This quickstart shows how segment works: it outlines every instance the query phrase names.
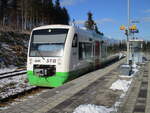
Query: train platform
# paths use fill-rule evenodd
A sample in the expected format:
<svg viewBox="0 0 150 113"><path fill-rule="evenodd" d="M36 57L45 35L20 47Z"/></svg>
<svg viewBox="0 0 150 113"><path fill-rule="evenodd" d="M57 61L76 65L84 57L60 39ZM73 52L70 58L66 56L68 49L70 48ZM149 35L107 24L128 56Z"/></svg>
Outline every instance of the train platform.
<svg viewBox="0 0 150 113"><path fill-rule="evenodd" d="M105 106L110 107L112 107L117 100L118 100L121 95L121 91L114 91L110 89L110 87L113 83L119 79L121 78L117 75L119 75L118 66L126 61L123 59L111 65L96 71L92 72L91 72L80 77L67 83L60 87L47 90L47 91L42 93L39 95L25 101L21 103L14 105L7 109L3 111L0 111L0 113L73 113L73 110L80 105L85 104L92 104ZM121 106L118 107L118 112L123 113L138 113L144 113L144 112L148 113L150 113L146 111L150 111L148 106L150 102L150 90L149 86L150 82L148 82L150 79L149 74L150 76L150 73L148 69L150 69L150 63L148 63L140 69L142 70L138 74L139 76L134 77L132 84L127 93L127 96L125 96L125 99L121 100L122 102ZM144 105L139 104L137 99L138 95L143 96L145 96L145 93L147 93L146 97L144 102L145 108L142 112L143 106ZM139 110L136 109L138 105L141 105ZM142 88L145 87L146 91ZM140 91L143 92L144 90L144 93L140 93ZM144 86L140 85L144 83ZM137 102L137 106L133 106L136 104ZM139 75L141 74L142 76ZM148 77L146 78L143 77ZM124 78L127 79L129 78Z"/></svg>
<svg viewBox="0 0 150 113"><path fill-rule="evenodd" d="M150 62L148 62L143 66L142 66L138 74L134 79L134 82L131 87L130 90L124 99L124 101L120 107L120 109L119 113L150 113Z"/></svg>

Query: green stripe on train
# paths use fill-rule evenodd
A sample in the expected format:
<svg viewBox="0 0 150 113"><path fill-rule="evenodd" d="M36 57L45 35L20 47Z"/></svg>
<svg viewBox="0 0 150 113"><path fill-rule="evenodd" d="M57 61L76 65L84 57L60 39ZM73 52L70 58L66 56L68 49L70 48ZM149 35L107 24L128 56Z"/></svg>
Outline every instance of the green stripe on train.
<svg viewBox="0 0 150 113"><path fill-rule="evenodd" d="M89 68L86 68L82 69L70 72L56 72L56 74L52 76L45 77L41 77L37 75L34 75L36 74L32 71L27 71L28 78L30 85L36 86L40 86L53 87L58 87L62 85L66 82L68 81L76 78L80 75L84 74L86 72L92 70Z"/></svg>
<svg viewBox="0 0 150 113"><path fill-rule="evenodd" d="M35 75L33 71L29 70L27 72L29 82L31 85L38 86L54 87L58 87L62 85L66 82L73 79L78 77L83 74L94 69L94 65L92 64L88 65L87 67L79 69L80 70L77 70L69 72L56 72L56 74L52 76L44 77L46 76L42 77L41 77L37 75ZM106 64L106 61L103 61L102 63L101 61L101 65L105 64L103 63L105 62ZM107 60L108 63L111 60ZM99 66L98 67L99 69Z"/></svg>
<svg viewBox="0 0 150 113"><path fill-rule="evenodd" d="M28 78L29 82L31 85L40 86L55 87L61 86L68 78L69 73L67 72L57 72L55 75L47 77L41 77L37 75L35 75L33 71L27 71Z"/></svg>

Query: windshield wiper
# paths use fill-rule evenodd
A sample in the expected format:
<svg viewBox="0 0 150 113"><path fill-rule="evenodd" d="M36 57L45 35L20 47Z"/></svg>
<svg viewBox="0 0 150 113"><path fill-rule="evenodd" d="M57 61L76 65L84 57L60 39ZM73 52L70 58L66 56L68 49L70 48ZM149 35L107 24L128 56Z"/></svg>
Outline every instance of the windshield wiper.
<svg viewBox="0 0 150 113"><path fill-rule="evenodd" d="M43 60L45 60L45 59L42 55L39 50L36 50L40 57L42 57Z"/></svg>

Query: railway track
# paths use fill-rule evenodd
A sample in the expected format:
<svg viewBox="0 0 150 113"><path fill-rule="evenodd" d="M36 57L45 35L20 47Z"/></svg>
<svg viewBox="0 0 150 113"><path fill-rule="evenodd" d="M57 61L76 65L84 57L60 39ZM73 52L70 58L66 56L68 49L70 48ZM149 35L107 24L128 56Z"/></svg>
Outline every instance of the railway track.
<svg viewBox="0 0 150 113"><path fill-rule="evenodd" d="M26 70L25 68L21 68L23 69L19 69L12 71L1 73L0 72L0 77L1 75L10 74L16 72L18 72Z"/></svg>
<svg viewBox="0 0 150 113"><path fill-rule="evenodd" d="M22 90L18 91L17 91L14 93L10 94L8 93L8 95L4 97L2 96L0 96L0 107L4 105L12 102L16 100L15 99L30 95L31 93L31 95L37 92L39 92L44 89L47 89L45 88L35 86L25 85L26 88ZM17 76L22 76L20 75L24 76L22 75L26 76L23 74L26 74L26 70L25 69L21 69L21 70L12 71L12 72L1 73L0 76L0 80L2 80L7 79L5 80L6 82L8 78L12 78L11 77L14 79L15 78L13 77L18 78ZM7 92L7 89L9 93L9 90L7 88L7 87L3 89L5 89ZM10 85L10 87L9 85L10 89L13 87L15 87ZM0 87L0 91L2 91L2 87ZM21 81L24 82L24 81L25 80ZM8 84L10 84L9 82ZM25 84L27 84L26 82Z"/></svg>
<svg viewBox="0 0 150 113"><path fill-rule="evenodd" d="M0 74L0 80L5 78L14 77L12 76L17 76L21 75L26 74L26 70L24 69L20 70L16 70L11 72L1 73Z"/></svg>

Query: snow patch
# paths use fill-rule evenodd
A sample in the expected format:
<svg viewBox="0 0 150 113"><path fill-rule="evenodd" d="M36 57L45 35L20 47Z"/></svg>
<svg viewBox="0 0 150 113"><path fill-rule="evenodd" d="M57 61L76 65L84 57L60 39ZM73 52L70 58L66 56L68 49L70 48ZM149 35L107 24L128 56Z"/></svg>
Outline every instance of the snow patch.
<svg viewBox="0 0 150 113"><path fill-rule="evenodd" d="M110 89L115 90L120 90L124 92L121 94L119 99L115 102L114 107L115 110L113 111L117 112L119 107L120 107L121 102L122 104L122 99L125 97L126 93L128 90L132 82L132 79L127 81L128 80L119 80L121 79L117 80L118 81L114 82L110 88Z"/></svg>
<svg viewBox="0 0 150 113"><path fill-rule="evenodd" d="M124 93L122 93L120 97L120 98L124 98L126 94Z"/></svg>
<svg viewBox="0 0 150 113"><path fill-rule="evenodd" d="M111 113L111 112L115 110L112 108L108 108L104 106L99 106L92 104L84 104L86 105L81 105L76 108L73 113Z"/></svg>
<svg viewBox="0 0 150 113"><path fill-rule="evenodd" d="M10 107L0 107L0 110L5 110L9 108Z"/></svg>
<svg viewBox="0 0 150 113"><path fill-rule="evenodd" d="M18 68L17 67L11 66L9 67L11 68L4 68L0 69L0 73L2 73L14 71Z"/></svg>
<svg viewBox="0 0 150 113"><path fill-rule="evenodd" d="M20 92L30 89L35 86L31 86L26 82L27 78L27 75L26 74L24 75L16 76L8 78L3 79L1 80L0 89L0 98L5 98L11 95L13 95Z"/></svg>
<svg viewBox="0 0 150 113"><path fill-rule="evenodd" d="M124 92L127 92L128 88L129 88L132 81L133 80L126 81L128 80L119 80L121 79L118 80L112 84L112 87L111 85L110 89L115 90L120 90Z"/></svg>

